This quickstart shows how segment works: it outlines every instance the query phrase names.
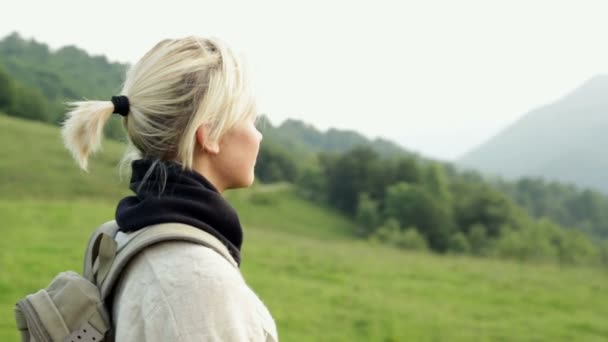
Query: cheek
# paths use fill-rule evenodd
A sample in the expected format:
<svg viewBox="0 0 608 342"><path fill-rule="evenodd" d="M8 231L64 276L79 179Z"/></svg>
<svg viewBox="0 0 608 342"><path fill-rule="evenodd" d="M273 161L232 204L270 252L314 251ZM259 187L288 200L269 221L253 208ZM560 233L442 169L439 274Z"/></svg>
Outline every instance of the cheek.
<svg viewBox="0 0 608 342"><path fill-rule="evenodd" d="M249 130L244 133L241 140L243 142L242 147L243 151L247 151L247 153L251 159L255 160L256 157L259 150L259 146L261 141L259 134L254 128L253 130Z"/></svg>
<svg viewBox="0 0 608 342"><path fill-rule="evenodd" d="M260 140L255 132L244 131L239 134L234 134L225 146L224 171L230 174L226 176L232 179L232 183L236 186L248 186L253 180L254 166L259 150Z"/></svg>

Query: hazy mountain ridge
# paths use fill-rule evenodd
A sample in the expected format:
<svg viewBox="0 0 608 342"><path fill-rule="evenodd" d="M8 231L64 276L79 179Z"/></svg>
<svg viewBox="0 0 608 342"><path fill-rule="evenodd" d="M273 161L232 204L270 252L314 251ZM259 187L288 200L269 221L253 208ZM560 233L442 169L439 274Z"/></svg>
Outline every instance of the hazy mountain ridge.
<svg viewBox="0 0 608 342"><path fill-rule="evenodd" d="M579 186L592 188L608 193L608 179L603 175L608 168L608 156L604 151L608 138L605 133L608 129L608 75L597 75L573 91L555 102L531 111L515 123L461 158L457 163L462 166L475 168L484 172L499 175L511 180L527 176L538 177L573 183Z"/></svg>

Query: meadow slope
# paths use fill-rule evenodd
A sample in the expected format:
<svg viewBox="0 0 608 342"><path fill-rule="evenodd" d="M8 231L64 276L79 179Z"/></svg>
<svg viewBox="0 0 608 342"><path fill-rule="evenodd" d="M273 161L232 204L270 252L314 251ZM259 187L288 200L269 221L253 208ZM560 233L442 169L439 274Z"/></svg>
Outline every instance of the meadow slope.
<svg viewBox="0 0 608 342"><path fill-rule="evenodd" d="M245 232L242 270L246 280L268 306L276 319L281 341L604 341L608 339L608 275L605 270L516 263L503 261L405 252L356 240L350 235L355 223L326 208L300 199L289 185L279 184L229 192L226 197L240 213ZM104 152L93 160L90 175L80 172L62 148L56 128L0 116L0 141L4 146L0 160L0 215L3 219L0 247L0 341L18 341L11 310L17 299L47 285L56 273L67 269L80 270L86 240L95 226L113 217L116 201L128 193L125 182L119 182L115 166L119 159L120 144L106 142Z"/></svg>

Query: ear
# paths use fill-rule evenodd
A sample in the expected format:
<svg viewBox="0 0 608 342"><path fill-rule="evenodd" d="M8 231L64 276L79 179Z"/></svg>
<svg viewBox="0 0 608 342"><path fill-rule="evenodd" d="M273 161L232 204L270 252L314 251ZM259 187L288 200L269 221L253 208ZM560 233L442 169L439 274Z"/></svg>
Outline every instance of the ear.
<svg viewBox="0 0 608 342"><path fill-rule="evenodd" d="M197 145L204 151L210 154L214 155L218 154L220 150L218 142L211 142L207 139L208 127L205 125L201 125L196 132L196 141Z"/></svg>

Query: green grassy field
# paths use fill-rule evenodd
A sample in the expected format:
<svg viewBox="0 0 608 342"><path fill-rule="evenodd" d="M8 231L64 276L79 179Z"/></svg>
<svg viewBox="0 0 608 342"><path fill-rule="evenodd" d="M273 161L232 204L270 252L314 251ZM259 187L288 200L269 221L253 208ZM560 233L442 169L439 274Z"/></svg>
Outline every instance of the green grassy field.
<svg viewBox="0 0 608 342"><path fill-rule="evenodd" d="M411 253L355 240L350 233L355 224L327 209L299 199L288 185L274 185L230 192L226 196L239 212L245 229L242 270L247 281L268 306L277 322L281 341L606 341L608 337L608 275L606 270L517 263L484 259ZM0 341L18 341L12 314L14 302L24 295L46 286L55 274L66 269L80 270L86 240L95 226L113 217L116 202L126 191L126 184L117 181L114 163L118 161L119 145L105 143L106 151L93 162L90 175L81 174L61 146L56 129L0 116L0 142L5 147L0 153L0 215L3 219L0 247Z"/></svg>

